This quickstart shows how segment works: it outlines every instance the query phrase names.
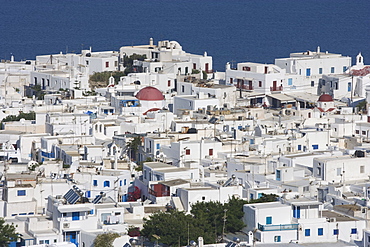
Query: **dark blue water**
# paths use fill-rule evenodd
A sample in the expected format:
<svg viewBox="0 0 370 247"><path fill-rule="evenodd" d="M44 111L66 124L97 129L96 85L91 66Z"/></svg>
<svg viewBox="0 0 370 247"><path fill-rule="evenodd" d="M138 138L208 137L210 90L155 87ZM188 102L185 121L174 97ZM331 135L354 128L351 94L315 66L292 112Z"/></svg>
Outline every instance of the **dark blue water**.
<svg viewBox="0 0 370 247"><path fill-rule="evenodd" d="M313 50L319 45L322 51L340 53L354 57L359 51L363 52L365 63L370 64L370 0L364 0L214 0L143 0L139 1L89 0L45 0L41 1L31 0L0 0L0 59L9 59L12 52L16 60L25 59L34 59L36 55L72 51L79 52L83 48L93 47L93 51L110 50L118 50L121 45L146 44L151 36L156 42L162 39L177 40L186 51L201 54L205 51L214 58L214 67L219 70L224 70L224 66L227 61L247 61L273 63L275 57L288 57L290 52Z"/></svg>

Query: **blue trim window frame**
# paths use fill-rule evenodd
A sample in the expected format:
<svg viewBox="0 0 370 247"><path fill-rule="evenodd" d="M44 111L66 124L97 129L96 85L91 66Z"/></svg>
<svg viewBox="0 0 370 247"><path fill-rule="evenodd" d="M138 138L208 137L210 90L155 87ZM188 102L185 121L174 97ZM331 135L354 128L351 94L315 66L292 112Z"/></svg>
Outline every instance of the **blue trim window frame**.
<svg viewBox="0 0 370 247"><path fill-rule="evenodd" d="M17 196L26 196L26 190L17 190Z"/></svg>
<svg viewBox="0 0 370 247"><path fill-rule="evenodd" d="M351 234L357 234L357 228L352 228L351 230Z"/></svg>
<svg viewBox="0 0 370 247"><path fill-rule="evenodd" d="M323 236L323 228L318 228L318 236Z"/></svg>
<svg viewBox="0 0 370 247"><path fill-rule="evenodd" d="M333 229L333 235L339 235L339 229Z"/></svg>
<svg viewBox="0 0 370 247"><path fill-rule="evenodd" d="M310 229L305 229L305 235L306 237L310 236Z"/></svg>
<svg viewBox="0 0 370 247"><path fill-rule="evenodd" d="M98 186L98 181L97 180L93 180L93 186Z"/></svg>

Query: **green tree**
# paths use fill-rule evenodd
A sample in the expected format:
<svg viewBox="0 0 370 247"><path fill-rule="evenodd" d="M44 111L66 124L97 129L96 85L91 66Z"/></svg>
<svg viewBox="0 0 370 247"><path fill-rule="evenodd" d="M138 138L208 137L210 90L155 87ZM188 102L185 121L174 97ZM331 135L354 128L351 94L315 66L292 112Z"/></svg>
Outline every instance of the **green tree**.
<svg viewBox="0 0 370 247"><path fill-rule="evenodd" d="M117 238L121 236L117 233L102 233L104 234L100 234L95 238L94 242L94 246L105 247L113 247L113 241Z"/></svg>
<svg viewBox="0 0 370 247"><path fill-rule="evenodd" d="M0 218L0 247L6 247L10 246L8 244L13 241L16 241L18 237L14 224L6 224L4 219L2 218Z"/></svg>
<svg viewBox="0 0 370 247"><path fill-rule="evenodd" d="M261 197L257 199L253 199L249 201L249 204L254 203L260 203L271 202L278 201L276 200L280 197L278 195L274 194L265 194L263 192Z"/></svg>
<svg viewBox="0 0 370 247"><path fill-rule="evenodd" d="M139 154L139 147L141 146L142 140L141 136L137 135L130 141L126 143L126 149L129 155L133 160L137 160L138 152Z"/></svg>
<svg viewBox="0 0 370 247"><path fill-rule="evenodd" d="M143 228L141 232L143 236L147 237L151 241L155 242L156 241L172 246L183 246L188 244L188 237L190 240L198 238L200 229L196 227L193 223L193 219L191 215L187 215L183 212L181 212L174 210L167 212L160 212L152 214L147 220L145 217Z"/></svg>
<svg viewBox="0 0 370 247"><path fill-rule="evenodd" d="M146 59L146 55L142 55L136 54L135 53L130 56L125 56L124 59L124 68L125 66L124 74L127 75L130 73L139 72L143 72L141 71L135 71L133 65L134 60L143 61Z"/></svg>
<svg viewBox="0 0 370 247"><path fill-rule="evenodd" d="M367 110L366 108L367 102L368 101L364 100L357 104L357 107L359 111L363 112Z"/></svg>

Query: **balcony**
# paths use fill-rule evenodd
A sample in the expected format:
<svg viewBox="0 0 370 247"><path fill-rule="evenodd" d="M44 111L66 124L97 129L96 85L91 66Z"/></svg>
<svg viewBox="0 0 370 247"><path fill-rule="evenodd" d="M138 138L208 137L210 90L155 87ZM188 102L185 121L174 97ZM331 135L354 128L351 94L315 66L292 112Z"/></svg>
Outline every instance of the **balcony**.
<svg viewBox="0 0 370 247"><path fill-rule="evenodd" d="M289 224L271 225L264 225L258 224L258 230L263 231L276 231L293 230L298 230L298 228L299 224Z"/></svg>
<svg viewBox="0 0 370 247"><path fill-rule="evenodd" d="M283 91L283 86L276 86L274 87L270 87L270 91L272 92L279 91Z"/></svg>

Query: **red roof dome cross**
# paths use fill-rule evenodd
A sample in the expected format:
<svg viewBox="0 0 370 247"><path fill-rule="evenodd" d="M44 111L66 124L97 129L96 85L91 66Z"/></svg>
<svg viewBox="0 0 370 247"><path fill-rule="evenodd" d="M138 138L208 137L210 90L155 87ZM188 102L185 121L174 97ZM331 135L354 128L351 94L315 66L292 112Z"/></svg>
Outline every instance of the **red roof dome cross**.
<svg viewBox="0 0 370 247"><path fill-rule="evenodd" d="M144 88L143 88L137 93L135 97L140 100L153 101L159 101L164 100L164 96L163 95L158 89L154 87L149 86Z"/></svg>
<svg viewBox="0 0 370 247"><path fill-rule="evenodd" d="M319 97L318 102L332 102L333 100L332 96L331 96L328 94L323 94Z"/></svg>

